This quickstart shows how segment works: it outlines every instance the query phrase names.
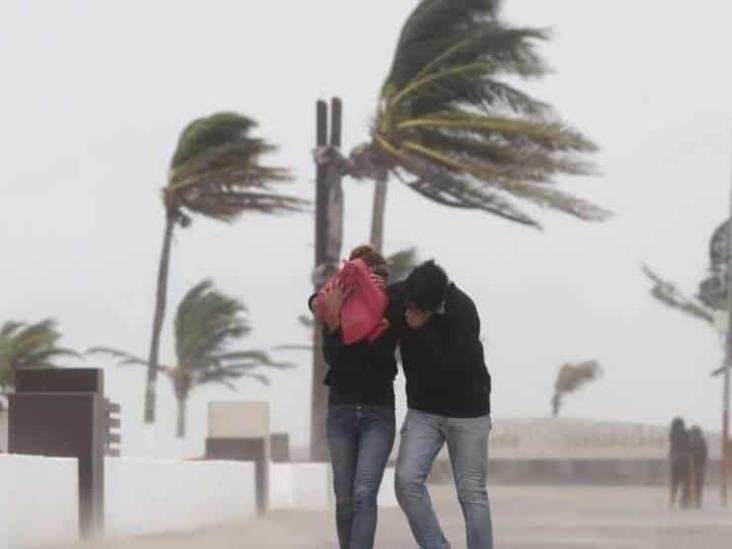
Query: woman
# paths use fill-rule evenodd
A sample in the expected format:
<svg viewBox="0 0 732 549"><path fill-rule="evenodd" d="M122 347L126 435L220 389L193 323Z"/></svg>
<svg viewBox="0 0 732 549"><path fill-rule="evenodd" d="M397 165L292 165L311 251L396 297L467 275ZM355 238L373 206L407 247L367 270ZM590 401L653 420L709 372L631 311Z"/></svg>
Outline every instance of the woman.
<svg viewBox="0 0 732 549"><path fill-rule="evenodd" d="M689 506L689 488L691 468L691 459L688 434L683 419L677 416L672 422L669 435L670 449L669 453L670 463L671 482L670 495L670 508L675 505L679 488L681 489L680 505L685 508Z"/></svg>
<svg viewBox="0 0 732 549"><path fill-rule="evenodd" d="M324 382L331 387L327 417L327 435L331 458L336 505L336 522L340 549L368 549L373 547L377 518L377 494L394 441L395 431L394 398L393 381L397 371L395 356L396 340L392 329L388 328L374 341L363 340L347 345L343 343L340 331L341 307L347 298L349 290L338 285L326 285L322 297L325 311L323 317L323 353L329 369ZM370 268L374 282L385 288L388 281L388 266L383 257L369 246L360 246L352 251L349 260L360 259Z"/></svg>

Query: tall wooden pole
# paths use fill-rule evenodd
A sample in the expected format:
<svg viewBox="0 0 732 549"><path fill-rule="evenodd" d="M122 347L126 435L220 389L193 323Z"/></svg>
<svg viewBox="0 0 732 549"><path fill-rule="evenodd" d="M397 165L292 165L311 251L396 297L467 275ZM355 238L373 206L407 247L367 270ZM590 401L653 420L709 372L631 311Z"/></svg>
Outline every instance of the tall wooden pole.
<svg viewBox="0 0 732 549"><path fill-rule="evenodd" d="M315 239L315 248L313 285L316 292L320 289L329 276L338 268L341 252L343 229L343 195L340 172L336 163L330 162L316 162ZM322 352L321 329L316 325L313 332L313 373L311 389L311 415L310 458L314 461L328 460L328 453L325 423L328 401L328 388L322 383L328 370ZM336 149L340 149L342 137L342 106L340 98L333 98L331 102L331 122L329 136L328 111L328 104L321 100L316 103L316 142L318 149L322 150L329 146Z"/></svg>

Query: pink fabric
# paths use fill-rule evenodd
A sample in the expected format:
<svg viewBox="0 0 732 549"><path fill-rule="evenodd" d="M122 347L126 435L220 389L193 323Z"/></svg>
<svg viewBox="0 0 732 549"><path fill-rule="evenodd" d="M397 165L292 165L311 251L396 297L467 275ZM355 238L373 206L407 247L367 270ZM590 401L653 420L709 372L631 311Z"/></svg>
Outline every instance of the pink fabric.
<svg viewBox="0 0 732 549"><path fill-rule="evenodd" d="M372 272L363 260L358 259L351 261L345 261L341 269L326 282L324 290L340 282L350 293L341 307L340 316L342 340L345 344L350 344L366 339L371 343L379 338L388 327L388 322L384 317L388 302L388 297L384 289L372 280ZM322 289L315 299L313 306L316 318L322 321L325 316L325 305Z"/></svg>

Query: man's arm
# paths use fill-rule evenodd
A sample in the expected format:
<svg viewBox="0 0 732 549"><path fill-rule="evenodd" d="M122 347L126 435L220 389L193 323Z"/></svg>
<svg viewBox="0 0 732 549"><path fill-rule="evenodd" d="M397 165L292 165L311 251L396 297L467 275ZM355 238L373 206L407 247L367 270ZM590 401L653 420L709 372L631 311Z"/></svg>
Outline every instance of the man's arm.
<svg viewBox="0 0 732 549"><path fill-rule="evenodd" d="M438 367L445 368L453 371L457 368L463 368L468 362L468 351L479 341L480 331L480 322L477 310L473 302L467 296L456 301L451 309L445 313L444 318L432 318L422 327L415 330L415 334L428 353L435 357ZM447 324L441 329L438 325L439 321Z"/></svg>

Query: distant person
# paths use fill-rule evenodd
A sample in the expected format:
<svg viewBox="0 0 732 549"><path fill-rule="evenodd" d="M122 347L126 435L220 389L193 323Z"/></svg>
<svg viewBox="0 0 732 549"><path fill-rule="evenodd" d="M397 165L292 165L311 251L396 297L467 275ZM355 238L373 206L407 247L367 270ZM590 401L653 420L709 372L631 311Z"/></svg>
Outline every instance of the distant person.
<svg viewBox="0 0 732 549"><path fill-rule="evenodd" d="M489 432L491 427L490 410L491 379L485 364L483 347L480 338L480 322L475 303L457 285L449 281L445 271L431 260L415 268L404 282L389 287L391 302L389 319L397 332L406 384L408 411L402 428L396 475L396 494L419 547L427 549L449 548L449 544L439 524L425 483L437 454L446 442L459 500L466 524L468 549L492 549L492 524L486 484Z"/></svg>
<svg viewBox="0 0 732 549"><path fill-rule="evenodd" d="M336 503L336 524L340 549L369 549L373 547L377 520L377 496L395 437L395 422L393 381L397 372L395 353L396 342L393 331L385 321L369 332L371 336L351 343L345 328L359 323L362 319L345 318L344 314L364 296L357 293L374 296L374 287L366 287L369 281L358 277L361 269L351 272L356 279L342 278L340 282L327 284L321 292L311 297L309 304L323 325L323 354L329 368L324 383L330 386L329 403L326 421ZM384 311L387 303L385 288L389 275L387 264L383 257L369 246L360 246L352 251L349 261L363 261L370 271L371 282L382 292ZM355 309L362 313L367 303ZM353 280L353 286L345 287L349 280ZM343 306L350 300L349 306Z"/></svg>
<svg viewBox="0 0 732 549"><path fill-rule="evenodd" d="M680 506L685 508L689 506L690 485L691 475L691 457L689 441L689 436L682 418L676 417L672 422L669 435L670 447L669 455L670 465L670 507L674 507L680 494L680 498L679 502Z"/></svg>
<svg viewBox="0 0 732 549"><path fill-rule="evenodd" d="M689 431L689 446L692 466L691 470L692 474L693 496L691 503L698 508L702 507L704 483L708 456L708 448L701 429L699 426L693 426Z"/></svg>

